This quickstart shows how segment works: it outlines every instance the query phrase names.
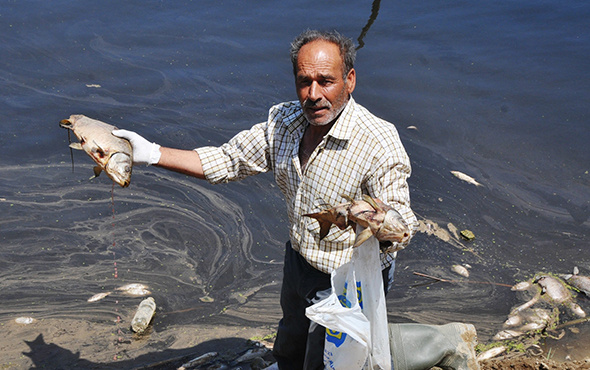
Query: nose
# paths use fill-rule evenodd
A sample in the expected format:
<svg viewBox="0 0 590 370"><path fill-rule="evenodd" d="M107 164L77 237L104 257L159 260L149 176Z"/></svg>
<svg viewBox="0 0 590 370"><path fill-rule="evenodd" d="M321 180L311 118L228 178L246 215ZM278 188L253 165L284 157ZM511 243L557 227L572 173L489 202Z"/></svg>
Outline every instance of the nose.
<svg viewBox="0 0 590 370"><path fill-rule="evenodd" d="M315 81L314 81L310 84L308 94L308 100L315 102L313 103L320 101L322 97L319 84Z"/></svg>

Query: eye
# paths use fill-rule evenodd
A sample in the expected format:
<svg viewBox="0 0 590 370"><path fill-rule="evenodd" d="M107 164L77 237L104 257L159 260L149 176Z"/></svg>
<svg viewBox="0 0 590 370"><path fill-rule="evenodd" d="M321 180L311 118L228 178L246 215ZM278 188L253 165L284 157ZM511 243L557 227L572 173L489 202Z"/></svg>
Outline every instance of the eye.
<svg viewBox="0 0 590 370"><path fill-rule="evenodd" d="M311 84L311 80L307 79L299 79L298 82L299 87L305 87L310 85Z"/></svg>

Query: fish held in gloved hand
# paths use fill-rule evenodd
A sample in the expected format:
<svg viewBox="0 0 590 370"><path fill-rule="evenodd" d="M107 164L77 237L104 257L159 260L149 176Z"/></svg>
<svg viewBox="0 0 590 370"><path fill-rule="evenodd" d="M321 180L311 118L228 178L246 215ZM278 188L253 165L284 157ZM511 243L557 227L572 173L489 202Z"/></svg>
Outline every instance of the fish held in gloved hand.
<svg viewBox="0 0 590 370"><path fill-rule="evenodd" d="M304 216L316 219L320 225L320 241L328 234L332 224L336 225L339 229L343 230L350 226L357 224L366 229L357 235L354 246L357 247L372 236L374 236L381 242L391 242L404 243L408 241L410 237L410 231L405 221L402 217L395 209L376 198L364 194L362 200L355 200L346 195L342 195L349 202L340 204L332 208L316 213L305 214Z"/></svg>
<svg viewBox="0 0 590 370"><path fill-rule="evenodd" d="M100 121L81 115L71 115L69 119L65 119L60 122L60 127L68 129L72 131L78 139L80 143L69 143L72 149L84 150L98 165L94 168L95 178L103 171L115 182L121 186L126 187L130 184L130 180L132 171L132 147L128 140L114 136L111 132L117 129L116 127Z"/></svg>

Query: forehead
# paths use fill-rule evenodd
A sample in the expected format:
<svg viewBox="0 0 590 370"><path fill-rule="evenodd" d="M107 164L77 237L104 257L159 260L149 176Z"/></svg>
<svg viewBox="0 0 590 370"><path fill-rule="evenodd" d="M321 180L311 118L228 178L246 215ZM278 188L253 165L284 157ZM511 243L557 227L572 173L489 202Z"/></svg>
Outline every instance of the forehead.
<svg viewBox="0 0 590 370"><path fill-rule="evenodd" d="M334 73L340 73L343 69L343 62L338 45L324 40L316 40L302 46L299 52L297 60L297 70L298 74L320 73L324 74L329 72Z"/></svg>

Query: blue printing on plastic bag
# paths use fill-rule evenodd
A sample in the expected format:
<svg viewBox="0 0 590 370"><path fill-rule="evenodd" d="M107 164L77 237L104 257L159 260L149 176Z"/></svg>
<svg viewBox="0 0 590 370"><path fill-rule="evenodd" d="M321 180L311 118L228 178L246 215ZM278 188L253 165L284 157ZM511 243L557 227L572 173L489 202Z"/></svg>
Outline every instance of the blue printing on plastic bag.
<svg viewBox="0 0 590 370"><path fill-rule="evenodd" d="M326 328L326 341L333 343L336 347L340 347L344 342L346 340L347 334L342 332L337 331L333 331ZM338 296L340 304L344 307L351 308L352 304L346 296L348 286L348 282L345 282L344 285L343 294ZM358 302L361 309L363 308L362 293L362 285L360 281L356 281L357 290L356 288Z"/></svg>

